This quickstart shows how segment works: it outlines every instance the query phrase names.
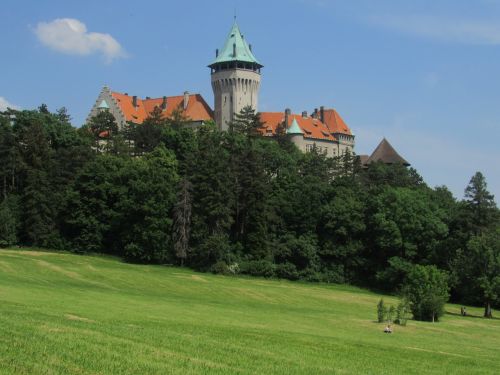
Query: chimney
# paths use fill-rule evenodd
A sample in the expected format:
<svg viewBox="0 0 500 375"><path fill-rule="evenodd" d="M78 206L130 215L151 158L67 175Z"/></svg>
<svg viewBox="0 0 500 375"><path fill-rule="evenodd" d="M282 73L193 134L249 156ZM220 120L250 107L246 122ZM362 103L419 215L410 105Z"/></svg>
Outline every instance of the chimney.
<svg viewBox="0 0 500 375"><path fill-rule="evenodd" d="M307 111L303 111L302 114L302 116L303 118L307 118Z"/></svg>
<svg viewBox="0 0 500 375"><path fill-rule="evenodd" d="M163 96L163 100L161 106L162 110L165 110L167 107L167 97L165 96Z"/></svg>
<svg viewBox="0 0 500 375"><path fill-rule="evenodd" d="M236 45L237 44L233 43L233 57L236 57Z"/></svg>
<svg viewBox="0 0 500 375"><path fill-rule="evenodd" d="M323 124L324 122L324 106L320 106L320 119Z"/></svg>
<svg viewBox="0 0 500 375"><path fill-rule="evenodd" d="M133 107L137 107L137 96L133 96L133 100L132 101Z"/></svg>
<svg viewBox="0 0 500 375"><path fill-rule="evenodd" d="M189 92L187 91L184 92L183 109L185 110L187 109L189 101Z"/></svg>
<svg viewBox="0 0 500 375"><path fill-rule="evenodd" d="M315 107L314 112L312 117L316 119L318 118L318 109L316 108Z"/></svg>
<svg viewBox="0 0 500 375"><path fill-rule="evenodd" d="M216 59L218 57L219 53L219 49L216 49Z"/></svg>
<svg viewBox="0 0 500 375"><path fill-rule="evenodd" d="M285 122L284 120L285 126L285 131L288 127L288 120L291 113L291 111L288 107L286 110L285 108Z"/></svg>
<svg viewBox="0 0 500 375"><path fill-rule="evenodd" d="M249 47L251 53L252 51L252 44L249 44Z"/></svg>

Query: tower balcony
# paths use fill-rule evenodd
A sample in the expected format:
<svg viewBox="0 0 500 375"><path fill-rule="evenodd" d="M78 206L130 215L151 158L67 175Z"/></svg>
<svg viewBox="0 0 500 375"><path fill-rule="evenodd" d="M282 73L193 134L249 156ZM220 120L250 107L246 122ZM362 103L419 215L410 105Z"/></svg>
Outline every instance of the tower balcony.
<svg viewBox="0 0 500 375"><path fill-rule="evenodd" d="M245 70L254 72L260 74L262 66L259 64L244 62L234 61L229 62L219 63L210 65L211 73L212 74L222 71L233 70Z"/></svg>

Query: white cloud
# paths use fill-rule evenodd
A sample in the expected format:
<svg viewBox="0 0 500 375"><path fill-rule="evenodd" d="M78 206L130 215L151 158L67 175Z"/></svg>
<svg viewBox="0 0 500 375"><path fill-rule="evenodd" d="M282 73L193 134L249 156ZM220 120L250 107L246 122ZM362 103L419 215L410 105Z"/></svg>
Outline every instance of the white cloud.
<svg viewBox="0 0 500 375"><path fill-rule="evenodd" d="M127 56L122 47L111 35L102 33L88 32L86 25L77 19L67 18L57 19L50 22L40 22L34 30L36 35L41 42L48 47L63 53L75 55L89 55L95 53L101 53L104 57L106 62L110 63L114 59Z"/></svg>
<svg viewBox="0 0 500 375"><path fill-rule="evenodd" d="M13 104L8 101L3 97L0 96L0 111L4 111L8 109L7 108L15 109L19 109L19 107Z"/></svg>
<svg viewBox="0 0 500 375"><path fill-rule="evenodd" d="M402 15L396 16L392 15L388 16L371 17L370 22L375 25L409 34L446 42L452 42L466 44L489 45L500 45L500 23L487 21L460 19L455 19L423 15Z"/></svg>

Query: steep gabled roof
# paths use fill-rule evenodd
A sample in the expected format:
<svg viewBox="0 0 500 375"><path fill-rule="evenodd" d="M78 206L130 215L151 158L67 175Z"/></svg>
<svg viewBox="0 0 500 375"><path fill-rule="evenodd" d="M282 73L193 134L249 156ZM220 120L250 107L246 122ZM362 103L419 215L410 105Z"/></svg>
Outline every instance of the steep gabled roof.
<svg viewBox="0 0 500 375"><path fill-rule="evenodd" d="M384 137L383 139L365 163L368 164L374 162L381 161L387 164L402 164L406 166L410 165L405 159L401 157L388 141Z"/></svg>
<svg viewBox="0 0 500 375"><path fill-rule="evenodd" d="M233 62L235 61L253 63L262 66L252 53L249 46L243 37L236 22L235 21L229 33L223 48L219 53L217 57L209 66L220 63L229 62Z"/></svg>
<svg viewBox="0 0 500 375"><path fill-rule="evenodd" d="M112 92L111 94L122 111L127 122L132 122L136 124L141 124L153 111L156 106L161 107L163 102L163 98L145 99L137 98L137 106L133 107L133 96L116 92ZM213 112L200 94L190 94L187 107L184 112L185 116L192 121L205 121L213 119ZM166 107L163 113L163 117L167 118L171 116L174 109L178 108L183 106L184 95L174 96L166 97Z"/></svg>
<svg viewBox="0 0 500 375"><path fill-rule="evenodd" d="M341 134L353 135L350 129L335 109L324 109L324 121L332 133L343 133Z"/></svg>
<svg viewBox="0 0 500 375"><path fill-rule="evenodd" d="M359 160L361 164L361 165L365 165L367 162L369 158L369 155L358 155Z"/></svg>
<svg viewBox="0 0 500 375"><path fill-rule="evenodd" d="M335 141L337 140L334 135L333 136L326 125L318 119L311 117L303 117L302 115L294 114L289 114L287 128L288 130L295 121L303 134L304 138L316 139L330 141ZM285 120L285 116L283 112L261 112L261 120L264 124L262 131L264 135L275 135L277 129Z"/></svg>

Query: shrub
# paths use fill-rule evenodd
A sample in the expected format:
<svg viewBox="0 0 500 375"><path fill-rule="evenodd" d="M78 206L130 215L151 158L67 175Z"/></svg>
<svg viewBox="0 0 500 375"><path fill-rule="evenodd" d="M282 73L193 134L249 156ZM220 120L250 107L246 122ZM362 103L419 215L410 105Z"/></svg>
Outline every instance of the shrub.
<svg viewBox="0 0 500 375"><path fill-rule="evenodd" d="M433 321L438 321L440 317L444 314L444 305L447 301L449 296L448 292L447 275L444 271L439 270L436 266L430 266L414 265L408 275L406 281L403 287L403 295L409 302L411 311L416 320Z"/></svg>
<svg viewBox="0 0 500 375"><path fill-rule="evenodd" d="M212 273L219 274L229 274L230 272L228 266L225 261L219 261L212 265L211 269L210 269Z"/></svg>
<svg viewBox="0 0 500 375"><path fill-rule="evenodd" d="M385 307L383 299L380 299L379 303L377 305L377 319L379 323L385 322L384 321L387 314L387 308Z"/></svg>
<svg viewBox="0 0 500 375"><path fill-rule="evenodd" d="M387 312L387 320L388 322L392 322L395 314L396 310L393 305L391 305Z"/></svg>
<svg viewBox="0 0 500 375"><path fill-rule="evenodd" d="M238 274L240 272L240 268L238 263L231 263L233 264L229 264L227 267L230 274Z"/></svg>
<svg viewBox="0 0 500 375"><path fill-rule="evenodd" d="M409 318L410 307L408 301L404 298L398 305L396 309L396 318L395 323L406 327L407 321Z"/></svg>
<svg viewBox="0 0 500 375"><path fill-rule="evenodd" d="M264 260L256 260L254 261L247 261L241 264L241 272L247 274L255 276L273 277L275 274L275 266L271 262Z"/></svg>
<svg viewBox="0 0 500 375"><path fill-rule="evenodd" d="M291 280L297 280L299 277L296 266L294 264L286 262L287 263L277 264L275 267L275 273L279 278L283 278Z"/></svg>

